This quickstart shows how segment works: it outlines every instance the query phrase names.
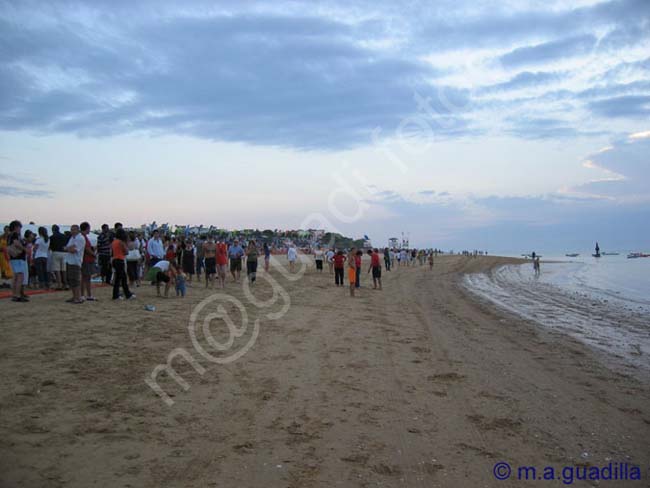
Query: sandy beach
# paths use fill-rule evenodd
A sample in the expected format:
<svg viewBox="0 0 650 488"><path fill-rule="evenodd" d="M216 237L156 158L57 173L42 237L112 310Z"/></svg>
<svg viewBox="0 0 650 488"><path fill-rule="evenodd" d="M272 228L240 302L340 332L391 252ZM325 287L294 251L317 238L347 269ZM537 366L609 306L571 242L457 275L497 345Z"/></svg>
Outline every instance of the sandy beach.
<svg viewBox="0 0 650 488"><path fill-rule="evenodd" d="M194 283L185 299L156 299L154 286L137 288L138 300L112 303L108 288L97 289L98 303L64 304L67 295L56 293L33 297L29 305L0 300L0 332L0 487L29 487L364 487L377 486L452 487L525 486L514 478L497 482L492 472L496 462L505 461L514 466L603 466L610 462L640 464L644 480L601 482L600 486L648 486L650 442L650 381L623 372L604 362L600 354L572 338L502 312L465 291L460 284L463 274L518 261L510 258L445 256L437 259L433 271L419 266L384 272L384 291L373 291L364 264L363 287L353 300L345 288L336 288L327 270L320 276L311 265L302 278L293 281L277 270L270 272L277 285L274 289L262 275L253 290L256 300L231 281L224 292L236 300L223 307L236 318L236 302L244 305L250 322L247 330L220 358L249 344L255 320L259 319L259 336L241 358L223 364L209 361L198 353L187 331L193 310L216 292ZM172 363L189 388L184 390L163 372L158 381L173 403L170 407L144 381L180 347L204 369L198 372L181 357ZM214 326L213 336L227 341L227 328ZM573 486L594 486L593 482L576 481ZM157 311L145 311L145 304L154 304Z"/></svg>

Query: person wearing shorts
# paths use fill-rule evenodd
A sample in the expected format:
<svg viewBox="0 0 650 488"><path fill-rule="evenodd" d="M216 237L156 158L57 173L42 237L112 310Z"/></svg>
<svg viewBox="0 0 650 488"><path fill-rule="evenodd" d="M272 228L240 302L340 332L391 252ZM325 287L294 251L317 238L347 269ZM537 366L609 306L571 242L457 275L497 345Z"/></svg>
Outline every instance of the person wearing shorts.
<svg viewBox="0 0 650 488"><path fill-rule="evenodd" d="M233 277L234 281L238 281L240 277L242 266L242 256L244 256L244 252L243 248L239 245L239 241L236 239L233 244L228 251L228 255L230 259L230 270Z"/></svg>
<svg viewBox="0 0 650 488"><path fill-rule="evenodd" d="M355 290L357 270L356 263L356 248L352 248L349 253L347 263L348 261L348 278L350 286L350 296L353 297L355 296Z"/></svg>
<svg viewBox="0 0 650 488"><path fill-rule="evenodd" d="M71 235L66 246L67 255L66 256L66 277L68 285L72 292L72 297L66 302L77 304L83 303L81 291L81 270L86 244L84 237L80 233L80 229L79 225L73 225L70 230Z"/></svg>
<svg viewBox="0 0 650 488"><path fill-rule="evenodd" d="M220 286L222 289L225 288L226 277L227 273L228 259L228 247L226 243L222 240L217 243L216 254L217 274L220 282Z"/></svg>
<svg viewBox="0 0 650 488"><path fill-rule="evenodd" d="M16 220L11 222L9 226L8 249L12 248L9 254L11 270L13 275L12 280L12 301L17 302L28 302L29 298L24 294L24 280L28 273L27 264L27 257L26 244L21 236L22 226L21 222Z"/></svg>
<svg viewBox="0 0 650 488"><path fill-rule="evenodd" d="M67 287L67 283L65 274L66 268L66 259L67 253L65 250L68 238L62 233L61 233L58 225L52 225L52 234L50 238L50 251L52 252L51 261L51 269L55 274L57 282L56 290L62 290Z"/></svg>
<svg viewBox="0 0 650 488"><path fill-rule="evenodd" d="M381 276L381 270L380 257L378 249L373 249L371 252L369 249L368 253L371 257L371 261L370 265L368 269L369 274L372 270L373 285L373 289L382 289Z"/></svg>

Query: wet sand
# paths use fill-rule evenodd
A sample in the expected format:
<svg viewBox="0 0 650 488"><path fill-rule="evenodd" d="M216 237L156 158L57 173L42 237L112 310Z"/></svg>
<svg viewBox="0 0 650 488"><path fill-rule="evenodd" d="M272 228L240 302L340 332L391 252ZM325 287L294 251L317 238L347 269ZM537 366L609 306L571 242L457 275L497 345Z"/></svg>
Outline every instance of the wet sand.
<svg viewBox="0 0 650 488"><path fill-rule="evenodd" d="M468 258L438 257L433 271L417 266L384 273L384 291L372 291L364 268L363 287L354 300L332 285L333 277L310 268L302 278L293 282L277 271L270 273L279 285L272 306L256 306L240 285L229 283L226 292L245 307L250 327L219 358L241 349L250 341L254 320L259 319L259 335L248 352L236 361L218 365L199 355L187 332L191 313L203 300L214 293L194 284L186 299L159 299L150 285L138 288L138 301L113 303L106 288L98 289L99 302L68 306L61 294L41 295L24 305L0 300L0 371L0 487L216 487L407 486L426 487L523 486L518 480L495 481L492 471L495 461L507 461L513 465L602 466L612 461L641 464L643 482L612 481L612 486L647 486L650 445L650 382L608 367L598 352L570 337L507 314L466 292L461 284L463 273L480 271L517 260L492 257ZM143 380L178 347L197 360L201 374L181 358L172 363L189 388L185 391L162 373L158 382L174 403L169 407ZM273 301L272 288L262 275L254 291L259 300ZM236 305L218 300L209 303L200 313L204 314L219 303L237 320ZM216 340L227 341L226 327L212 327ZM155 304L156 312L144 311L144 304ZM593 486L578 480L573 486ZM198 340L209 351L204 336Z"/></svg>

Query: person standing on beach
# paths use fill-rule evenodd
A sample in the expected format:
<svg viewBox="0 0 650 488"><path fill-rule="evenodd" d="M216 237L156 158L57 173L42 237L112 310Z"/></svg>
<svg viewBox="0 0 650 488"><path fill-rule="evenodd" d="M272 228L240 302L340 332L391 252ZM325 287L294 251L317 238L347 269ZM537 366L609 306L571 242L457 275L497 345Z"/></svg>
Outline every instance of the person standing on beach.
<svg viewBox="0 0 650 488"><path fill-rule="evenodd" d="M264 242L263 248L264 256L264 269L267 273L269 271L270 259L271 255L271 251L269 246L268 243Z"/></svg>
<svg viewBox="0 0 650 488"><path fill-rule="evenodd" d="M534 260L533 265L534 263L534 273L536 277L539 277L541 273L540 264L540 259L538 255Z"/></svg>
<svg viewBox="0 0 650 488"><path fill-rule="evenodd" d="M111 256L111 244L113 239L113 235L110 231L108 224L102 224L101 231L97 239L97 247L100 271L102 282L106 284L110 284L112 275Z"/></svg>
<svg viewBox="0 0 650 488"><path fill-rule="evenodd" d="M129 300L135 299L137 297L129 290L126 269L126 258L128 251L127 240L127 236L126 232L123 228L119 228L116 232L115 238L112 244L112 263L115 273L112 298L116 300L123 298L119 293L120 285L122 288L124 293L124 297Z"/></svg>
<svg viewBox="0 0 650 488"><path fill-rule="evenodd" d="M187 281L191 284L195 273L195 248L191 237L181 244L181 258L180 262L182 266L183 273L189 277Z"/></svg>
<svg viewBox="0 0 650 488"><path fill-rule="evenodd" d="M335 251L331 248L327 251L326 255L327 263L328 263L329 273L332 274L334 273L334 266L333 268L334 263Z"/></svg>
<svg viewBox="0 0 650 488"><path fill-rule="evenodd" d="M428 262L430 271L431 270L433 269L434 261L434 253L432 252L430 252L428 256Z"/></svg>
<svg viewBox="0 0 650 488"><path fill-rule="evenodd" d="M287 257L289 264L290 272L293 273L294 271L295 263L297 259L297 251L295 245L292 243L289 247L287 251Z"/></svg>
<svg viewBox="0 0 650 488"><path fill-rule="evenodd" d="M321 249L319 245L314 251L314 257L316 268L316 270L320 273L322 273L323 269L324 251Z"/></svg>
<svg viewBox="0 0 650 488"><path fill-rule="evenodd" d="M4 233L0 237L0 278L10 280L14 277L11 269L10 260L11 259L8 252L8 240L10 235L9 226L4 226Z"/></svg>
<svg viewBox="0 0 650 488"><path fill-rule="evenodd" d="M335 277L335 282L336 286L344 286L344 274L346 257L342 251L338 251L334 256L332 260L333 262L333 266Z"/></svg>
<svg viewBox="0 0 650 488"><path fill-rule="evenodd" d="M165 254L164 246L160 236L159 230L154 230L152 238L149 241L147 245L147 251L149 255L150 259L150 267L153 267L156 263L164 258Z"/></svg>
<svg viewBox="0 0 650 488"><path fill-rule="evenodd" d="M243 249L240 245L238 239L235 239L233 245L228 249L228 254L230 261L230 270L234 280L236 283L240 278L242 266L242 259L245 254Z"/></svg>
<svg viewBox="0 0 650 488"><path fill-rule="evenodd" d="M128 252L126 258L127 274L128 282L130 287L139 287L140 283L140 272L139 268L142 257L139 245L139 240L132 231L128 235L128 240L127 244Z"/></svg>
<svg viewBox="0 0 650 488"><path fill-rule="evenodd" d="M66 276L68 284L72 292L72 297L66 302L77 304L83 303L81 288L81 269L86 245L84 237L80 233L80 227L77 225L72 225L70 229L70 237L65 248L67 253L66 258Z"/></svg>
<svg viewBox="0 0 650 488"><path fill-rule="evenodd" d="M12 301L17 302L28 302L29 298L24 294L24 281L27 271L27 255L26 246L21 236L22 229L22 225L20 221L15 220L10 223L9 228L9 235L7 248L10 258L10 264L12 271Z"/></svg>
<svg viewBox="0 0 650 488"><path fill-rule="evenodd" d="M54 272L57 282L56 290L62 290L67 289L66 268L66 259L67 253L65 249L68 239L65 234L61 233L58 225L52 225L52 234L50 238L50 250L52 253L52 271Z"/></svg>
<svg viewBox="0 0 650 488"><path fill-rule="evenodd" d="M356 253L355 257L356 269L356 277L355 286L356 288L360 288L360 281L362 262L363 251L359 250Z"/></svg>
<svg viewBox="0 0 650 488"><path fill-rule="evenodd" d="M357 277L357 261L356 248L353 247L350 251L347 258L348 266L348 277L350 288L350 296L353 297L355 296L355 292Z"/></svg>
<svg viewBox="0 0 650 488"><path fill-rule="evenodd" d="M204 257L203 248L204 240L201 236L196 239L195 243L196 261L196 269L197 279L200 283L201 279L201 274L204 267Z"/></svg>
<svg viewBox="0 0 650 488"><path fill-rule="evenodd" d="M228 247L224 240L220 239L216 246L216 259L217 273L220 284L220 288L225 288L227 272L228 260Z"/></svg>
<svg viewBox="0 0 650 488"><path fill-rule="evenodd" d="M81 235L84 237L84 252L82 260L81 275L81 298L85 297L85 301L96 301L96 299L93 295L91 289L91 279L95 270L96 256L96 252L95 248L88 237L90 230L90 224L87 222L83 222L80 226Z"/></svg>
<svg viewBox="0 0 650 488"><path fill-rule="evenodd" d="M390 252L388 247L387 246L384 250L383 254L384 256L384 265L386 269L386 271L390 271L391 263Z"/></svg>
<svg viewBox="0 0 650 488"><path fill-rule="evenodd" d="M50 282L48 270L49 244L49 239L46 227L38 227L38 236L34 245L34 259L36 271L40 288L43 289L49 289L49 282Z"/></svg>
<svg viewBox="0 0 650 488"><path fill-rule="evenodd" d="M209 235L207 241L203 245L203 251L205 266L205 276L206 288L213 286L214 278L217 271L216 255L217 247L213 235Z"/></svg>
<svg viewBox="0 0 650 488"><path fill-rule="evenodd" d="M368 269L369 274L372 270L373 285L373 289L377 289L382 290L381 275L381 270L380 257L378 249L373 249L371 252L369 249L368 253L371 257L371 261L370 265Z"/></svg>
<svg viewBox="0 0 650 488"><path fill-rule="evenodd" d="M247 276L251 284L255 283L256 279L256 275L258 263L258 252L256 244L254 240L251 240L248 245L246 252Z"/></svg>

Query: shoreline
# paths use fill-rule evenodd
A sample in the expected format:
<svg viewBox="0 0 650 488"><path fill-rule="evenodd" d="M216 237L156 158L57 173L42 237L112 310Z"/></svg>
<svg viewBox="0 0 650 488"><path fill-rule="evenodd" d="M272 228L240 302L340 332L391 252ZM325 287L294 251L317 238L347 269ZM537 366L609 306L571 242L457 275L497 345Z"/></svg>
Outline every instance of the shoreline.
<svg viewBox="0 0 650 488"><path fill-rule="evenodd" d="M34 297L28 305L0 301L6 324L0 330L0 366L3 370L0 481L8 485L67 487L104 486L306 486L478 486L495 484L492 469L498 460L523 465L607 465L607 460L639 464L647 474L647 454L650 450L650 389L648 383L608 368L591 348L561 332L546 330L479 300L460 283L463 274L524 261L518 258L438 256L433 271L417 266L384 273L384 292L370 290L364 262L363 286L357 298L349 299L346 288L335 289L326 270L321 277L311 267L301 280L291 281L276 270L270 275L286 290L290 309L280 320L262 320L256 342L243 357L229 364L213 364L196 356L207 372L201 376L187 363L179 361L177 369L191 387L185 392L170 380L160 382L176 403L168 408L142 380L177 347L194 351L186 329L191 311L212 293L194 285L186 299L156 300L153 287L140 287L137 303L110 303L108 289L98 289L99 302L71 308L55 294ZM254 291L262 301L273 296L262 274ZM229 284L225 292L247 304L242 288ZM148 302L158 306L155 314L142 309ZM261 311L248 305L252 321Z"/></svg>

